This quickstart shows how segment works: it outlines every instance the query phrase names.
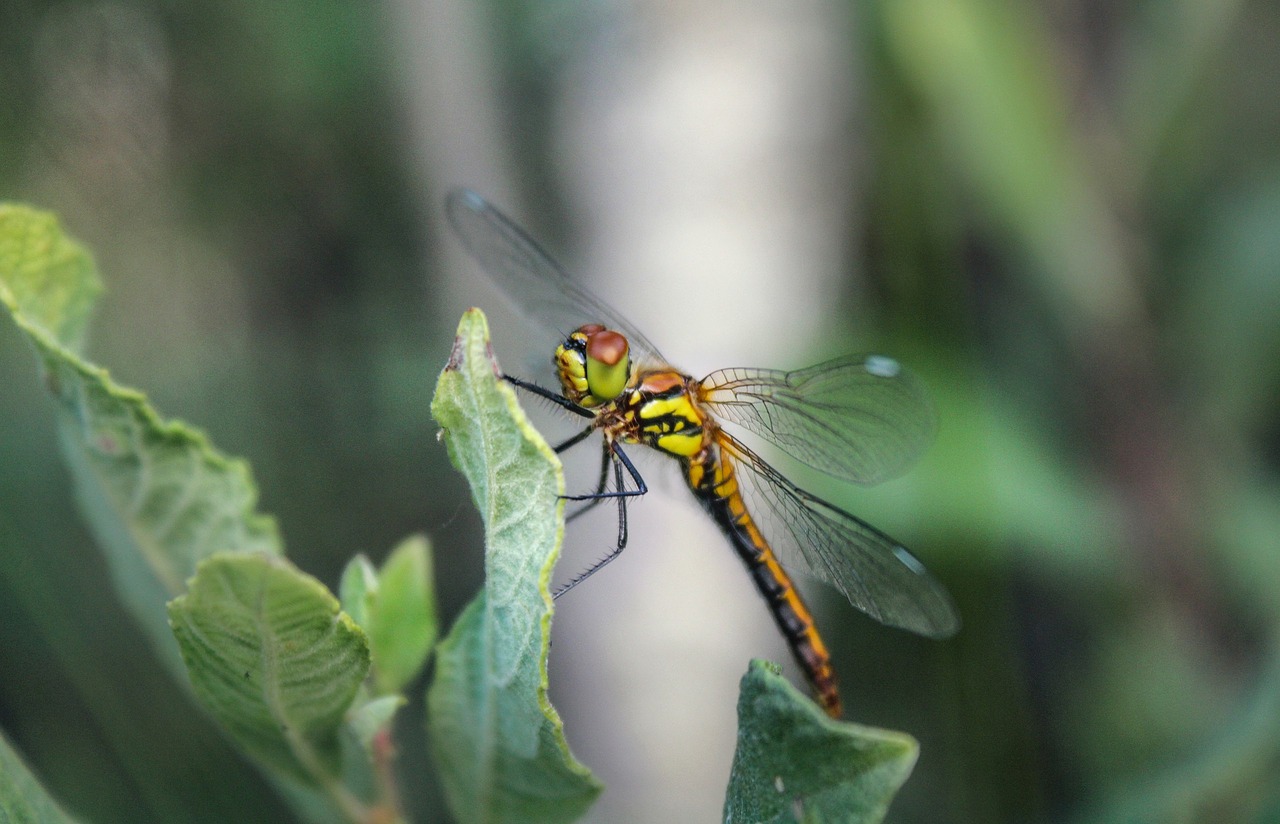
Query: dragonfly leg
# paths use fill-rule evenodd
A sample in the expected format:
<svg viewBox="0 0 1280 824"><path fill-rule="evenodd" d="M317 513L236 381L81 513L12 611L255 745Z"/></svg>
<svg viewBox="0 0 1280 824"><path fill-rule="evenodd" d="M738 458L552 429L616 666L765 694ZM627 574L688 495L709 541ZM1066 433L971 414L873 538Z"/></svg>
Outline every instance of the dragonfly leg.
<svg viewBox="0 0 1280 824"><path fill-rule="evenodd" d="M615 458L616 491L610 492L604 490L603 476L607 473L607 466L602 471L602 482L597 492L583 495L562 496L563 500L578 501L597 501L610 498L638 497L647 494L648 488L642 476L617 442L605 442L605 462ZM624 468L635 484L636 489L627 489L623 480L622 473Z"/></svg>
<svg viewBox="0 0 1280 824"><path fill-rule="evenodd" d="M628 541L628 529L626 505L629 495L615 494L618 510L618 534L615 547L585 570L579 573L552 594L553 600L557 599L593 575L618 557L624 550ZM641 477L624 453L616 444L610 444L605 456L613 456L617 459L613 461L615 485L621 490L624 486L624 468L643 489L634 491L630 494L644 494L647 490Z"/></svg>
<svg viewBox="0 0 1280 824"><path fill-rule="evenodd" d="M595 491L586 495L568 496L560 496L561 500L578 501L587 501L586 504L566 517L566 523L576 519L608 499L641 495L647 493L647 487L642 478L626 456L622 455L627 470L636 482L637 490L628 490L621 484L617 492L607 492L607 486L610 463L615 456L609 442L604 441L599 479ZM580 442L595 431L593 427L588 428L555 447L557 455Z"/></svg>
<svg viewBox="0 0 1280 824"><path fill-rule="evenodd" d="M587 503L575 511L566 516L566 523L570 522L594 508L608 498L605 494L607 486L611 461L613 454L606 441L603 448L599 480L595 493Z"/></svg>
<svg viewBox="0 0 1280 824"><path fill-rule="evenodd" d="M527 381L505 374L501 377L512 385L543 398L579 416L591 418L595 417L595 413L573 402L553 391Z"/></svg>
<svg viewBox="0 0 1280 824"><path fill-rule="evenodd" d="M601 480L595 493L560 497L564 500L597 502L604 499L637 496L647 494L648 488L635 466L616 443L605 442L604 465L602 469ZM571 412L586 417L595 418L595 413L539 385L508 375L502 375L503 379L515 386L552 402ZM611 455L615 456L635 482L637 488L629 491L622 482L618 483L616 492L605 492L608 461ZM589 437L596 429L591 425L556 446L553 451L559 455ZM590 504L570 517L575 517L590 508ZM618 470L619 479L622 473Z"/></svg>
<svg viewBox="0 0 1280 824"><path fill-rule="evenodd" d="M594 426L588 426L588 427L554 447L553 450L557 455L561 454L584 440L592 434L595 430Z"/></svg>

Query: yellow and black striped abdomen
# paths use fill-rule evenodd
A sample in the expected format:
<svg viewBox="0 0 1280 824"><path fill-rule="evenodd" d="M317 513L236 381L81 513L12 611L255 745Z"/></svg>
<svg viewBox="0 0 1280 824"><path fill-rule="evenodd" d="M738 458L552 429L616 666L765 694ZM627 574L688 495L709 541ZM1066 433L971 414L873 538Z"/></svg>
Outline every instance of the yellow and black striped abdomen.
<svg viewBox="0 0 1280 824"><path fill-rule="evenodd" d="M746 508L732 464L721 459L719 448L714 445L686 463L686 475L691 489L728 538L747 567L758 590L764 597L797 662L814 688L819 703L831 717L839 718L842 711L837 682L829 653L817 630L813 617L791 579L780 565L772 549Z"/></svg>

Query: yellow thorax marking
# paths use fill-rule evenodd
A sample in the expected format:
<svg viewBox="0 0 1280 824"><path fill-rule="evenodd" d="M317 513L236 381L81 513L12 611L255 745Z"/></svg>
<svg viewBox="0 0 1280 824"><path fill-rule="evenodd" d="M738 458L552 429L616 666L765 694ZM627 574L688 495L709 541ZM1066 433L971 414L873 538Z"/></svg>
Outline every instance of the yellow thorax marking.
<svg viewBox="0 0 1280 824"><path fill-rule="evenodd" d="M640 382L629 394L628 405L638 421L640 432L644 440L660 450L679 457L694 457L705 445L705 419L687 390L685 377L674 371L664 371L645 375Z"/></svg>

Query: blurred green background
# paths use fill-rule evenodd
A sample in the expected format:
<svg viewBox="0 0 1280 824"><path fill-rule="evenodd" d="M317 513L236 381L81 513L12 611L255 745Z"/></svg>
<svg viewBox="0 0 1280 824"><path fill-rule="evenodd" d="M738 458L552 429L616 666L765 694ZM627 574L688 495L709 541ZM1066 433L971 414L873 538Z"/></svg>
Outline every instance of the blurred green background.
<svg viewBox="0 0 1280 824"><path fill-rule="evenodd" d="M442 612L450 621L480 584L480 538L467 496L436 439L427 404L461 309L476 303L491 313L499 355L510 368L555 346L525 333L442 229L440 202L448 186L470 184L510 211L674 358L698 375L726 365L800 366L841 350L880 349L901 358L928 382L941 419L938 440L920 468L881 489L852 491L802 473L797 477L903 538L953 592L966 624L958 638L938 644L872 625L829 592L813 591L854 719L908 731L922 740L922 760L890 813L891 822L1280 822L1280 5L1260 2L1016 3L1009 0L884 0L854 4L525 2L37 2L0 3L0 197L53 209L96 257L108 286L88 350L93 359L254 466L264 510L278 517L293 560L331 585L354 551L379 557L408 532L427 531L435 543ZM56 795L87 822L283 821L286 809L166 676L110 589L103 561L78 516L33 361L9 323L0 323L0 726ZM750 655L785 656L740 570L707 524L687 520L677 483L632 509L639 547L558 606L551 688L577 754L609 784L592 821L701 821L717 817L733 747L733 693ZM399 723L402 788L418 821L442 820L415 701ZM570 529L565 567L584 566L613 525Z"/></svg>

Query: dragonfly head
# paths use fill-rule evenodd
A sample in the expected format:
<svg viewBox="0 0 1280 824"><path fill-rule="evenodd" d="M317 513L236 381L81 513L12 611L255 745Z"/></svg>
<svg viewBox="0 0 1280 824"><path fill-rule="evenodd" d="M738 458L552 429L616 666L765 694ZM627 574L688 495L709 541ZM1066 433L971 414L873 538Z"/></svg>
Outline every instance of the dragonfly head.
<svg viewBox="0 0 1280 824"><path fill-rule="evenodd" d="M557 348L555 362L565 396L573 402L586 407L595 407L615 399L623 392L630 378L631 364L628 341L624 335L598 324L588 324L577 329Z"/></svg>

